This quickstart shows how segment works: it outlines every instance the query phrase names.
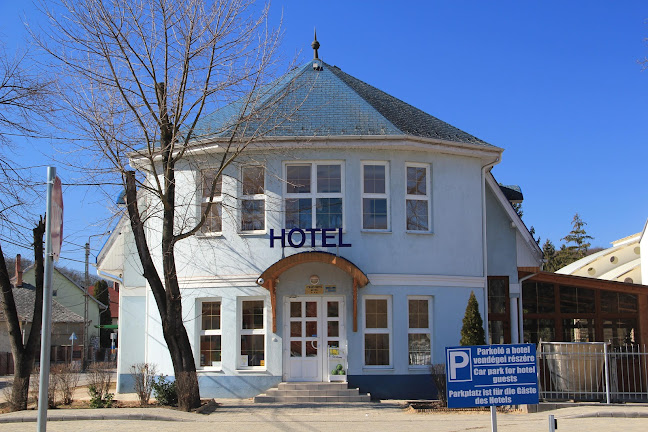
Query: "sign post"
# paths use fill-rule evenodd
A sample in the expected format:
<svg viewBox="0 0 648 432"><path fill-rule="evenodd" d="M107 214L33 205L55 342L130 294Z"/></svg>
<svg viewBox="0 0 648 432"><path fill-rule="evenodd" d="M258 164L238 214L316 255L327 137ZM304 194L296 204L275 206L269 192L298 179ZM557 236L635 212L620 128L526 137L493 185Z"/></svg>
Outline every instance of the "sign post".
<svg viewBox="0 0 648 432"><path fill-rule="evenodd" d="M495 407L503 405L537 404L539 400L536 350L534 344L516 344L512 345L494 345L446 347L446 376L449 408L486 407L491 406L491 419L493 432L497 430Z"/></svg>
<svg viewBox="0 0 648 432"><path fill-rule="evenodd" d="M70 336L69 338L71 342L71 352L70 363L74 362L73 361L74 351L74 342L77 338L77 337L74 331Z"/></svg>
<svg viewBox="0 0 648 432"><path fill-rule="evenodd" d="M40 358L39 397L37 423L37 431L42 432L46 431L48 400L51 338L52 282L53 262L58 259L61 250L63 218L63 206L61 180L56 176L56 167L47 167L46 223L45 232L45 250L42 325L42 332Z"/></svg>

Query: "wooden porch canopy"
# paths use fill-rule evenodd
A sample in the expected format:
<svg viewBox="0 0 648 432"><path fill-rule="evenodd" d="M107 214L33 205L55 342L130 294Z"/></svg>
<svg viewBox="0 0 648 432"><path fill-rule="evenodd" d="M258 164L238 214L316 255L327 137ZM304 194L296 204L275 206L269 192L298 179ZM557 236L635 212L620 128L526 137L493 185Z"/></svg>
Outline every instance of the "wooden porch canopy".
<svg viewBox="0 0 648 432"><path fill-rule="evenodd" d="M272 330L276 333L276 286L280 275L289 269L301 264L310 263L320 263L329 264L339 268L351 276L353 280L353 331L357 332L357 289L363 287L369 283L367 276L354 264L345 258L326 252L311 251L298 253L284 258L278 261L265 270L257 280L257 284L269 290L271 298L272 318Z"/></svg>

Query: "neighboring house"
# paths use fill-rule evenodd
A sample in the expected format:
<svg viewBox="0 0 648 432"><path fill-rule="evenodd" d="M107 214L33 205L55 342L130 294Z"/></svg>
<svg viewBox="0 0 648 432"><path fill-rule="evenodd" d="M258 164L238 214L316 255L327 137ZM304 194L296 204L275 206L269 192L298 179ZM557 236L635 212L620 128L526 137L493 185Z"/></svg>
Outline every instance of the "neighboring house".
<svg viewBox="0 0 648 432"><path fill-rule="evenodd" d="M623 282L638 284L642 284L642 273L640 240L643 233L638 233L612 242L612 247L587 256L564 267L556 271L556 273ZM645 254L648 255L648 249Z"/></svg>
<svg viewBox="0 0 648 432"><path fill-rule="evenodd" d="M112 281L112 284L109 284L108 288L109 292L110 309L111 319L111 325L118 325L119 309L119 289L120 285L118 282Z"/></svg>
<svg viewBox="0 0 648 432"><path fill-rule="evenodd" d="M484 318L489 310L492 342L519 341L522 309L518 269L539 269L542 252L510 204L521 199L520 190L498 185L489 169L501 160L502 150L439 120L315 58L283 79L294 83L296 98L286 98L286 105L301 100L305 109L254 145L224 172L210 218L201 233L176 244L176 259L186 328L193 346L202 397L251 397L282 381L324 381L343 379L378 398L433 397L428 364L445 362L444 347L459 344L463 316L471 291L475 292ZM120 283L118 392L132 391L131 365L140 362L155 363L162 374L173 375L172 364L163 338L157 306L143 276L127 217L122 217L97 258L98 275ZM177 201L194 222L210 194L202 186L214 171L222 138L217 133L196 143L196 158L176 164ZM227 110L205 117L203 130L227 130ZM159 245L160 219L147 218L148 244ZM141 192L139 205L153 207L160 204ZM341 363L345 376L330 374ZM152 249L157 264L161 270L159 248ZM290 112L292 107L279 107L275 112Z"/></svg>
<svg viewBox="0 0 648 432"><path fill-rule="evenodd" d="M71 344L70 337L74 332L78 338L75 342L75 345L81 343L81 336L83 329L83 317L75 313L61 304L57 301L53 299L52 306L52 328L51 343L53 351L52 361L63 360L62 358L57 358L58 347L69 347ZM24 281L19 277L13 278L13 292L16 305L17 311L23 332L23 341L25 341L30 330L33 319L33 314L35 299L35 286ZM5 317L2 308L0 308L0 352L11 352L8 329L5 321ZM21 261L17 260L18 269Z"/></svg>
<svg viewBox="0 0 648 432"><path fill-rule="evenodd" d="M106 306L91 295L82 287L56 268L54 268L52 275L52 285L53 299L71 311L79 316L84 317L85 302L84 298L87 292L88 298L88 328L89 342L91 337L99 337L99 329L93 326L100 324L99 317L100 310L105 310ZM32 265L24 269L22 278L25 282L34 285L35 283L35 266ZM78 343L82 345L83 337L83 332L77 334L78 338Z"/></svg>

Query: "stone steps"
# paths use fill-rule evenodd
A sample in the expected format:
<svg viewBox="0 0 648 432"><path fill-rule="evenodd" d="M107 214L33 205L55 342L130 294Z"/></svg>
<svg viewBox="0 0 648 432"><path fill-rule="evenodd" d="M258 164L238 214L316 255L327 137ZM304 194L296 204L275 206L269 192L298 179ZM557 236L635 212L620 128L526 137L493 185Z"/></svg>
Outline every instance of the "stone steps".
<svg viewBox="0 0 648 432"><path fill-rule="evenodd" d="M349 389L348 384L344 382L326 383L305 383L283 382L276 387L267 390L265 394L254 397L254 403L331 403L370 402L370 394L360 394L358 389Z"/></svg>

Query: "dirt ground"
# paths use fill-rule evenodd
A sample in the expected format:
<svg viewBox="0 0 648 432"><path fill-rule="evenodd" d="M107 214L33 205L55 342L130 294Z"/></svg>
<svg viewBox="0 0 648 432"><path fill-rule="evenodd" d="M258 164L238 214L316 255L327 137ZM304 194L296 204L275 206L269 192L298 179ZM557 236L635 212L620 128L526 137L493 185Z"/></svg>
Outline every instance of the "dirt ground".
<svg viewBox="0 0 648 432"><path fill-rule="evenodd" d="M70 405L59 404L60 397L57 393L57 405L56 409L68 409L89 408L90 396L88 389L87 380L83 373L79 381L79 385L75 390L72 397L73 401ZM7 400L11 390L12 376L0 377L0 413L5 413L10 411L8 405ZM116 394L113 403L113 408L125 408L140 407L139 401L135 393L127 394ZM36 404L30 393L30 402L27 409L36 409ZM116 383L114 379L109 388L112 393L116 393ZM151 402L148 406L152 407L157 406L153 397L151 397ZM32 380L36 378L32 377Z"/></svg>

